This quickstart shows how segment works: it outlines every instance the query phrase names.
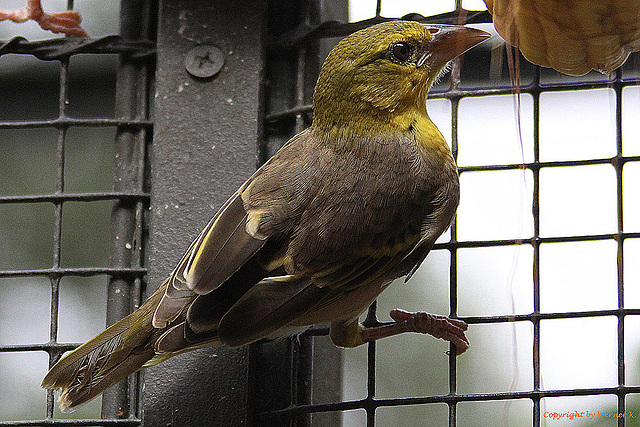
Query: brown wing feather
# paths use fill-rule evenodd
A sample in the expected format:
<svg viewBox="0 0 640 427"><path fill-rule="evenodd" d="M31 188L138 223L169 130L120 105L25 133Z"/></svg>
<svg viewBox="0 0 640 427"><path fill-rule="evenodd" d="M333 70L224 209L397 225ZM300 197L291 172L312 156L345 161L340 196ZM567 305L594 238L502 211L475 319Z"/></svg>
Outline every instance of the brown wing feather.
<svg viewBox="0 0 640 427"><path fill-rule="evenodd" d="M247 214L243 207L242 200L237 192L230 198L210 221L185 253L168 280L166 291L154 314L153 326L157 328L163 328L178 317L193 301L200 294L205 294L215 289L223 283L239 269L264 245L265 241L251 237L245 230Z"/></svg>
<svg viewBox="0 0 640 427"><path fill-rule="evenodd" d="M265 240L255 238L246 231L247 212L244 208L242 199L237 192L219 213L215 216L201 235L193 249L183 273L187 287L197 294L205 294L218 287L231 276L264 245Z"/></svg>
<svg viewBox="0 0 640 427"><path fill-rule="evenodd" d="M239 347L269 336L272 333L292 322L297 317L319 302L331 289L315 286L309 278L298 278L294 276L284 276L280 278L268 278L257 284L241 297L222 318L218 327L218 336L221 342L231 347Z"/></svg>
<svg viewBox="0 0 640 427"><path fill-rule="evenodd" d="M165 335L161 347L165 350L217 337L228 346L240 346L271 335L290 324L299 324L301 319L314 323L309 313L320 313L322 318L353 316L352 309L339 302L345 295L361 293L372 299L393 278L399 275L397 268L400 263L405 274L410 268L404 264L421 260L428 247L417 256L404 259L425 237L423 230L425 220L439 209L436 202L441 176L414 176L424 174L415 143L404 139L373 144L373 151L341 150L315 138L311 131L305 131L299 135L263 167L228 201L200 235L178 266L156 314L159 319L162 307L170 307L174 317L164 317L171 321L186 310L186 322ZM282 274L283 268L287 274L284 279L272 276ZM360 287L371 288L354 292ZM383 185L393 181L394 186Z"/></svg>
<svg viewBox="0 0 640 427"><path fill-rule="evenodd" d="M177 276L175 270L166 281L166 289L164 294L160 300L153 314L152 325L156 328L164 328L170 323L180 316L186 307L188 307L198 295L189 290L184 290L176 286Z"/></svg>
<svg viewBox="0 0 640 427"><path fill-rule="evenodd" d="M297 146L279 154L278 163L252 182L243 194L246 208L271 209L255 227L257 233L285 235L279 260L290 275L284 285L268 278L248 291L220 321L219 334L221 341L233 346L242 345L273 334L280 328L293 325L303 326L319 322L352 318L360 313L391 280L409 272L424 259L434 241L448 226L457 205L457 175L453 161L441 168L424 163L420 146L404 135L386 140L354 142L352 147L337 147L329 141L320 141L309 131L300 135Z"/></svg>

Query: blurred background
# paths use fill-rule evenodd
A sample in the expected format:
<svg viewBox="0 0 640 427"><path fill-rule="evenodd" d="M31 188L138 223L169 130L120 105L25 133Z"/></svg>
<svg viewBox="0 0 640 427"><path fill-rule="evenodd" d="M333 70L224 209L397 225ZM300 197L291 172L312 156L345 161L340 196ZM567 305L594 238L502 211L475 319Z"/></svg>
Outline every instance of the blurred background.
<svg viewBox="0 0 640 427"><path fill-rule="evenodd" d="M532 238L533 177L529 169L464 171L465 167L524 163L534 161L532 96L505 95L463 98L458 109L458 163L461 168L461 202L457 217L457 240L473 242ZM618 387L618 322L615 315L542 320L540 339L541 386L543 390ZM543 313L618 309L618 244L613 238L541 244L540 251L540 308ZM584 164L540 170L540 237L607 235L618 232L616 172L612 164ZM540 98L539 160L543 162L600 159L616 156L616 100L613 87L587 90L544 92ZM533 248L528 244L458 248L456 263L459 316L466 317L529 314L533 311ZM484 393L533 390L533 327L530 321L471 325L468 334L472 348L457 360L457 393ZM447 344L429 337L406 334L377 343L376 396L382 398L446 395L449 391ZM57 132L54 128L0 129L0 196L54 193L57 174L56 151ZM51 119L58 117L59 62L41 61L29 55L0 55L0 122ZM50 203L0 204L0 271L51 268L54 208ZM46 277L0 277L0 346L48 342L49 338L50 284ZM112 201L64 202L61 253L61 267L108 266ZM65 192L96 192L112 190L115 127L71 127L65 141ZM0 422L45 418L46 393L38 386L49 365L45 352L0 352ZM390 308L449 314L450 250L435 249L409 283L393 283L377 302L379 319L387 321ZM65 277L61 280L58 342L81 343L103 330L105 323L107 276ZM68 116L78 118L113 117L117 57L113 55L74 55L70 62ZM458 403L457 425L532 426L532 401L524 399ZM447 426L449 413L446 403L382 407L376 411L376 426ZM367 348L342 350L342 400L357 400L367 396ZM118 2L76 1L85 29L93 38L118 33ZM630 86L622 91L622 135L624 156L640 156L640 86ZM611 394L541 399L542 412L617 412L617 397ZM624 232L640 233L640 161L623 165ZM640 238L624 240L624 308L640 309ZM640 316L625 317L626 386L640 386ZM392 17L414 12L427 16L454 10L454 1L406 1L382 1L381 16ZM32 40L60 37L41 30L35 23L19 24L0 22L0 41L20 35ZM446 99L430 99L427 111L450 142L452 103ZM509 86L508 70L504 65L496 76L483 69L483 82L462 76L461 87ZM604 81L614 78L593 72L581 77L569 77L543 68L541 83ZM616 418L556 420L542 418L542 426L618 426ZM349 7L350 22L374 17L376 1L351 0ZM62 418L100 418L99 399L71 414L55 414ZM627 418L627 426L640 426L640 395L627 397L627 410L638 418ZM344 411L343 426L366 425L364 410ZM624 64L624 77L640 77L640 58L636 53ZM533 80L533 68L521 58L521 78L523 87ZM66 9L66 0L43 1L44 10L59 11ZM498 36L482 47L489 56L491 48L504 55ZM1 0L1 9L24 8L24 0ZM482 0L468 0L462 6L470 10L486 9ZM435 89L448 87L448 76ZM439 242L450 240L448 231Z"/></svg>

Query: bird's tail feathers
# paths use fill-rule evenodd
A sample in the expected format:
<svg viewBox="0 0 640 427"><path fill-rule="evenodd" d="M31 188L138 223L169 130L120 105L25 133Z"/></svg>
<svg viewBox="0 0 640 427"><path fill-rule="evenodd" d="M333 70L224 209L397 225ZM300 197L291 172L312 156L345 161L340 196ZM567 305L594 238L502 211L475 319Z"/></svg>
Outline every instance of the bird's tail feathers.
<svg viewBox="0 0 640 427"><path fill-rule="evenodd" d="M114 324L98 335L62 358L53 366L42 381L42 387L49 389L60 389L59 401L62 412L70 412L78 406L92 399L105 390L139 369L154 357L154 344L158 334L151 324L153 311L163 293L161 287L137 310Z"/></svg>

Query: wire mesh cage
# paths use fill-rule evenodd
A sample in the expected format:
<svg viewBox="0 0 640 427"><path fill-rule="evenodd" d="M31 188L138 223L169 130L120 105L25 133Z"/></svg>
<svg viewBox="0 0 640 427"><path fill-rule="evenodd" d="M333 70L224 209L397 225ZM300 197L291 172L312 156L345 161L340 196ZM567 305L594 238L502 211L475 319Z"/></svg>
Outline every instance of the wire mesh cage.
<svg viewBox="0 0 640 427"><path fill-rule="evenodd" d="M56 411L53 393L39 392L31 379L17 386L16 404L0 406L0 425L158 425L173 419L173 425L257 425L567 425L637 425L640 386L636 336L640 326L637 258L640 234L638 188L640 165L638 54L613 74L571 78L531 65L523 57L510 57L518 65L519 85L514 89L503 47L475 49L452 64L451 72L431 89L428 112L448 140L459 165L462 196L457 218L410 283L392 285L368 311L366 325L386 325L386 311L396 305L458 317L470 324L471 351L459 358L442 343L417 337L397 337L352 350L335 350L328 341L328 329L320 324L289 340L260 343L239 352L209 351L175 359L145 374L145 391L135 378L105 393L102 403L68 417ZM311 96L322 60L339 38L393 16L428 23L491 23L487 10L465 10L461 1L432 6L378 2L249 2L240 10L218 5L199 8L196 1L162 2L156 50L156 4L147 0L121 3L120 34L85 40L61 38L33 42L17 37L0 43L1 98L0 141L9 154L3 167L0 202L4 225L0 234L11 247L0 266L0 320L0 370L20 374L19 365L46 366L102 328L85 320L105 310L110 324L140 305L148 269L151 288L170 268L218 203L288 139L312 121ZM199 43L220 45L226 58L222 76L203 80L185 74L182 55ZM192 22L212 18L220 35L201 37ZM2 401L9 402L17 380L8 374L0 383ZM233 129L234 119L247 121L254 114L260 125ZM76 305L71 298L106 301L106 305ZM12 63L13 54L27 54L30 62ZM200 203L206 205L190 212L183 203ZM214 182L214 193L198 182ZM173 194L185 181L198 181ZM154 131L154 156L148 153ZM29 324L28 334L15 323ZM257 144L249 147L238 135Z"/></svg>
<svg viewBox="0 0 640 427"><path fill-rule="evenodd" d="M448 307L444 311L464 319L479 333L473 344L482 346L486 354L457 358L450 353L445 375L435 379L418 371L443 364L427 357L423 365L415 352L426 351L390 342L370 343L357 357L344 352L342 402L296 403L264 414L269 419L281 421L300 414L342 411L345 425L386 425L416 423L428 425L539 425L565 418L599 426L602 421L633 426L637 388L628 382L633 376L624 373L634 346L625 341L625 320L635 332L637 308L627 289L637 278L624 272L624 259L633 256L637 230L628 226L635 201L623 201L634 187L637 135L629 128L636 106L637 58L632 56L626 66L607 76L593 73L575 79L530 65L523 57L515 58L519 83L515 88L506 61L501 62L502 46L492 51L476 49L454 63L451 74L431 91L429 113L443 132L448 131L461 176L462 202L450 234L436 245L426 263L441 274L421 278L426 281L449 281ZM382 21L385 2L376 2L374 15L358 16L369 20L342 24L319 22L291 32L303 40L345 35L362 26ZM458 1L456 11L425 17L405 11L404 19L454 23L464 14L468 22L492 22L488 13L464 11ZM298 120L312 109L309 103L267 114L267 123ZM384 312L372 306L367 317L368 325L379 325ZM409 299L388 295L393 287L379 298L390 308ZM607 348L601 353L601 344L583 345L592 336ZM304 62L297 61L298 79L303 79ZM416 298L428 300L435 292L431 289ZM307 335L327 334L325 329L312 329ZM413 387L410 382L428 382L426 387ZM387 13L402 6L387 5ZM591 202L590 188L599 195ZM296 44L285 36L279 42ZM297 51L304 56L306 44ZM585 222L574 219L587 214Z"/></svg>
<svg viewBox="0 0 640 427"><path fill-rule="evenodd" d="M11 322L20 321L29 328L20 337L6 336L0 343L4 375L3 391L6 401L13 401L11 382L23 389L10 373L20 376L18 366L32 364L31 372L38 371L35 355L45 351L49 356L49 366L65 352L78 346L64 341L85 339L105 325L87 312L84 320L76 310L83 308L72 298L109 300L107 322L111 324L140 303L144 266L145 212L149 203L146 153L152 130L149 101L155 51L151 2L131 2L122 6L121 34L86 40L59 38L31 42L17 36L0 45L4 68L2 94L4 109L0 130L7 155L3 168L4 192L0 201L5 211L5 253L1 276L4 282L3 296L9 311L19 313ZM38 420L15 422L22 425L59 424L106 425L107 421L83 419L81 413L73 420L55 415L53 392L47 392L45 411L36 411L38 405L19 398L5 409L1 423L13 426L12 413L42 413ZM102 399L104 416L131 425L138 425L135 402L130 406L128 389L120 387ZM41 338L43 314L48 312L48 340ZM39 303L46 288L50 289L49 307ZM36 255L20 253L26 248L32 248L40 240ZM8 54L31 55L26 58ZM36 337L40 343L27 341ZM24 238L32 243L24 246Z"/></svg>

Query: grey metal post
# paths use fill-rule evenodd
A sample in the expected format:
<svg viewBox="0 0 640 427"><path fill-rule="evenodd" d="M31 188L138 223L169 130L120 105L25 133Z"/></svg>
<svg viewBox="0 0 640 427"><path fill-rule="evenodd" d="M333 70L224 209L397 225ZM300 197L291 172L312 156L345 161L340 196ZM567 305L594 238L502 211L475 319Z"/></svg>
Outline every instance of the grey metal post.
<svg viewBox="0 0 640 427"><path fill-rule="evenodd" d="M172 269L192 240L224 201L256 168L257 143L262 123L260 93L263 62L263 37L267 6L267 1L232 2L221 0L212 1L181 0L161 2L158 41L155 131L152 159L151 233L149 259L149 283L152 291ZM220 347L212 347L176 357L145 372L145 385L143 391L143 423L147 426L234 426L246 424L248 410L248 349L231 350ZM214 77L200 78L189 75L184 66L185 55L194 47L201 44L215 46L223 52L224 66Z"/></svg>

